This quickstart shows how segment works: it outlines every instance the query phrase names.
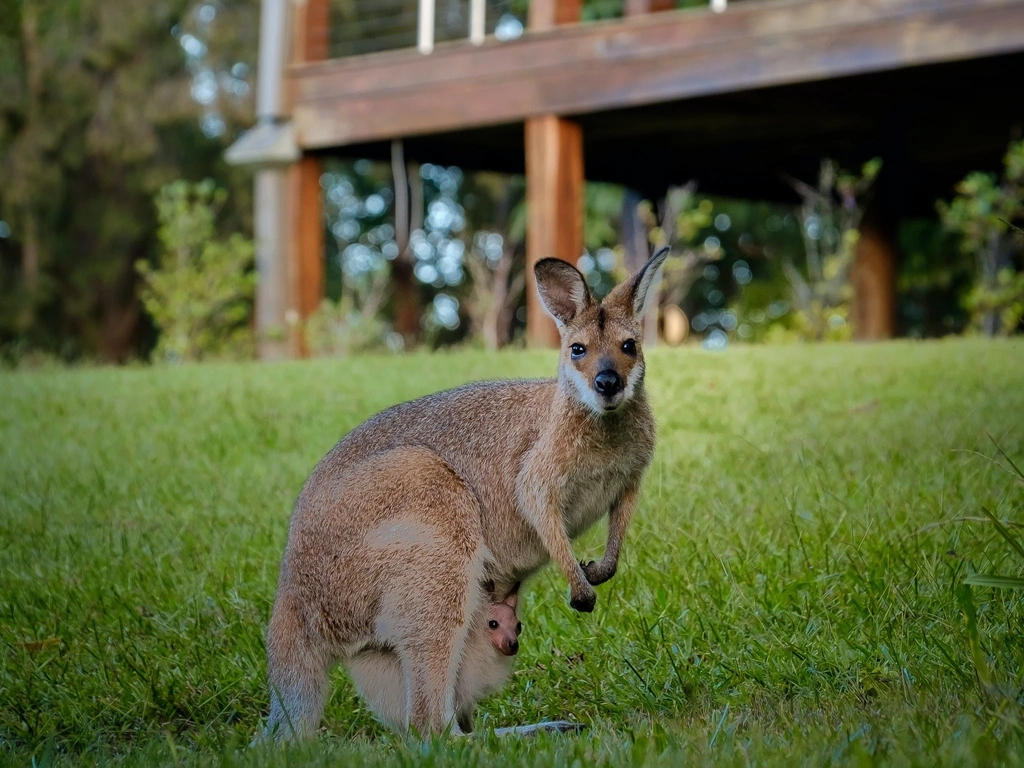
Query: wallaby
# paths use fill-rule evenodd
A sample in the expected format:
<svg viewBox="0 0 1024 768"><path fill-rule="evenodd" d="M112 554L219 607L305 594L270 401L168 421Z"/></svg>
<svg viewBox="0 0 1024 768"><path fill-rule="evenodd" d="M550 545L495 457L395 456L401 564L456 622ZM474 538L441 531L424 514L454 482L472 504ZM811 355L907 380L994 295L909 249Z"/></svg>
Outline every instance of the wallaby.
<svg viewBox="0 0 1024 768"><path fill-rule="evenodd" d="M556 380L475 383L386 409L347 435L318 463L295 501L267 642L272 701L269 730L283 735L310 733L321 721L329 665L374 649L393 652L400 662L408 704L408 723L422 733L442 731L454 723L457 681L469 628L486 613L486 595L479 585L489 578L504 593L553 558L569 582L573 609L591 612L597 599L593 587L614 576L625 533L655 446L655 425L645 392L640 320L669 250L664 249L599 303L592 298L583 275L567 262L544 258L533 267L539 297L561 332L561 351ZM607 513L609 521L605 553L598 562L577 563L570 542Z"/></svg>
<svg viewBox="0 0 1024 768"><path fill-rule="evenodd" d="M517 616L518 588L518 584L503 599L493 595L486 617L488 624L472 627L467 638L456 685L456 723L463 733L472 733L473 711L477 702L501 689L511 674L514 656L518 653L522 625ZM381 650L372 650L358 655L345 664L357 690L377 717L396 731L405 728L409 718L407 698L399 660L395 653ZM484 586L493 593L493 583Z"/></svg>

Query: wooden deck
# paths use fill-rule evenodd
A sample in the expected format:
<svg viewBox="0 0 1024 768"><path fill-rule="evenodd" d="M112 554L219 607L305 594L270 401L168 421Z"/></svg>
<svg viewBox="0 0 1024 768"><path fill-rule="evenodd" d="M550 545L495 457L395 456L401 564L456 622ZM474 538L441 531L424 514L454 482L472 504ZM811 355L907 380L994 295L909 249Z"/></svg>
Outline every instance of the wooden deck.
<svg viewBox="0 0 1024 768"><path fill-rule="evenodd" d="M429 57L405 50L293 66L288 73L293 115L302 149L336 148L380 140L515 123L544 113L575 117L608 110L653 105L715 94L732 93L1024 51L1024 0L752 0L730 6L726 14L714 14L704 9L667 12L531 32L519 40L476 47L464 42L439 45ZM1021 84L1006 78L1007 98L1021 98Z"/></svg>
<svg viewBox="0 0 1024 768"><path fill-rule="evenodd" d="M261 58L272 79L257 109L267 135L297 140L287 172L262 170L257 205L276 206L275 224L260 238L262 273L288 277L261 281L257 304L271 308L261 323L261 354L271 357L270 334L284 326L288 311L302 319L315 310L322 292L324 264L319 155L329 154L388 159L394 138L403 140L406 159L527 174L527 264L551 255L575 262L582 248L583 178L624 184L656 200L670 184L696 179L702 192L782 201L793 194L785 175L813 179L821 157L831 157L852 168L875 155L885 160L870 213L874 256L865 258L855 303L875 314L855 330L862 338L884 338L893 334L897 221L909 215L934 215L934 202L969 170L995 170L1007 144L1024 131L1024 0L742 0L718 15L709 9L663 10L671 0L625 0L625 19L579 24L581 0L530 0L528 31L517 41L441 42L426 56L411 48L329 60L330 0L262 0L279 18L289 8L292 24L270 23L261 35ZM529 342L549 346L558 335L527 289ZM291 28L290 64L276 59ZM290 354L305 351L293 324Z"/></svg>

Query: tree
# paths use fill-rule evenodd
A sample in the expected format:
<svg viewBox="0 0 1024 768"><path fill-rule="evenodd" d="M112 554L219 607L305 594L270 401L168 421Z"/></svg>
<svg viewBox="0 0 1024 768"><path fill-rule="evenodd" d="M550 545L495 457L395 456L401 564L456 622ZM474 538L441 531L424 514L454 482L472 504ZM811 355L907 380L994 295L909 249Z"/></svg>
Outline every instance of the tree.
<svg viewBox="0 0 1024 768"><path fill-rule="evenodd" d="M975 323L988 336L1014 333L1024 316L1024 272L1015 267L1014 254L1019 252L1024 241L1024 234L1013 224L1024 216L1024 140L1010 144L1006 153L1002 178L997 178L995 174L971 173L957 185L957 197L949 204L940 201L937 205L943 224L961 237L961 250L976 260L976 283L965 301Z"/></svg>
<svg viewBox="0 0 1024 768"><path fill-rule="evenodd" d="M189 23L190 9L208 18L210 7L255 56L255 1L193 5L191 0L143 3L126 0L0 0L0 179L0 217L11 232L0 244L0 344L18 342L69 355L85 354L118 361L139 353L147 344L145 323L136 294L135 261L152 257L158 248L153 195L161 186L180 177L197 178L212 175L230 186L232 206L226 213L238 229L248 227L248 185L244 175L229 172L220 157L231 132L228 120L248 120L248 93L236 94L237 114L224 116L221 134L199 121L209 106L197 100L196 79L182 42L171 34ZM209 51L207 44L194 35L187 40L197 52Z"/></svg>
<svg viewBox="0 0 1024 768"><path fill-rule="evenodd" d="M803 271L787 256L782 262L792 290L792 299L803 335L810 340L819 341L829 338L849 338L849 304L854 291L850 283L850 270L854 261L863 209L864 198L881 168L881 161L876 159L865 164L859 175L842 173L835 162L828 160L822 162L817 184L813 186L794 179L790 182L802 199L801 212L806 264Z"/></svg>
<svg viewBox="0 0 1024 768"><path fill-rule="evenodd" d="M525 262L525 186L521 177L504 177L498 174L476 173L472 179L478 203L483 198L498 201L492 213L493 229L482 229L475 232L465 260L471 279L468 299L466 305L473 333L481 337L487 350L496 350L511 343L514 315L522 299L526 281Z"/></svg>

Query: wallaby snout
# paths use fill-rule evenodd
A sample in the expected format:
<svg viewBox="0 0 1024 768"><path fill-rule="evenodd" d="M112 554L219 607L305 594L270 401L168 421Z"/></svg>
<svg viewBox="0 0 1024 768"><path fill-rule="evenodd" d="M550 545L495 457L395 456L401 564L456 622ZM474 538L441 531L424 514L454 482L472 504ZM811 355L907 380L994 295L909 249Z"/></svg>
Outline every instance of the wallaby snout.
<svg viewBox="0 0 1024 768"><path fill-rule="evenodd" d="M623 384L622 379L616 371L612 369L605 369L598 373L594 381L594 389L601 395L607 398L612 398L623 389Z"/></svg>

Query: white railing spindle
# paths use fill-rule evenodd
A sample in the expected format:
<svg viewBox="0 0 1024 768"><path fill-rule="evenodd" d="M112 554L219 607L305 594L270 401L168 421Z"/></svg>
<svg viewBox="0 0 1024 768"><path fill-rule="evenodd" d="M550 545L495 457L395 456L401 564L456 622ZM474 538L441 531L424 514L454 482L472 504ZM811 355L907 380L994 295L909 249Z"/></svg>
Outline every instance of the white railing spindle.
<svg viewBox="0 0 1024 768"><path fill-rule="evenodd" d="M484 42L485 36L485 0L470 0L470 29L469 40L475 45L480 45Z"/></svg>
<svg viewBox="0 0 1024 768"><path fill-rule="evenodd" d="M435 0L419 0L418 9L418 51L423 54L428 54L432 52L434 45Z"/></svg>

